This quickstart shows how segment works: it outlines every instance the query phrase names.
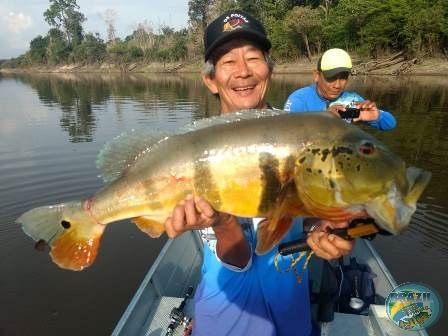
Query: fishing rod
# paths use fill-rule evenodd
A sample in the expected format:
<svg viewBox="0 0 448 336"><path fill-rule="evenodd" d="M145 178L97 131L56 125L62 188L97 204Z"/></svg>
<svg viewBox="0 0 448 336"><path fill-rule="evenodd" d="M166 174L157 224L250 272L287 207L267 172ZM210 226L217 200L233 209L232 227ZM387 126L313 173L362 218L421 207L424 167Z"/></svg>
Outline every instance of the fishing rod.
<svg viewBox="0 0 448 336"><path fill-rule="evenodd" d="M193 292L193 287L189 286L186 290L182 301L178 307L175 307L171 310L170 315L171 322L167 328L167 332L166 332L165 336L169 336L173 335L177 327L182 324L186 326L191 319L189 317L185 316L184 309L185 306L187 301L192 294Z"/></svg>
<svg viewBox="0 0 448 336"><path fill-rule="evenodd" d="M349 227L345 228L328 229L327 232L329 234L334 234L344 239L348 240L352 240L359 237L366 239L371 240L375 237L377 233L385 235L391 235L387 231L381 230L376 224L373 218L360 218L354 220L350 222ZM299 252L310 250L310 248L305 239L299 239L291 241L279 245L278 250L279 253L284 256Z"/></svg>

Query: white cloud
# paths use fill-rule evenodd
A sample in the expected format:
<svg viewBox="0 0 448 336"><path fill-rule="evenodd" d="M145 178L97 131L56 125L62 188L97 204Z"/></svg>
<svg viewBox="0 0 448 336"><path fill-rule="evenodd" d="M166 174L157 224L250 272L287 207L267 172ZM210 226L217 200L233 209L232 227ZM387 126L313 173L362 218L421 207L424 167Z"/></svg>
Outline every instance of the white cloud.
<svg viewBox="0 0 448 336"><path fill-rule="evenodd" d="M76 0L81 12L86 16L87 20L83 25L85 32L98 32L105 39L107 28L105 22L98 15L108 9L113 9L117 11L116 26L116 37L124 38L131 33L137 24L146 20L153 23L155 28L165 25L179 29L187 26L188 14L188 0L155 0L151 1L131 0ZM0 35L0 59L16 57L25 52L29 47L30 41L39 35L45 36L50 28L42 15L50 6L49 0L0 0L0 27L4 30Z"/></svg>
<svg viewBox="0 0 448 336"><path fill-rule="evenodd" d="M26 30L31 27L33 22L31 17L22 13L17 13L10 11L6 20L7 24L7 28L10 33L17 33L21 31Z"/></svg>

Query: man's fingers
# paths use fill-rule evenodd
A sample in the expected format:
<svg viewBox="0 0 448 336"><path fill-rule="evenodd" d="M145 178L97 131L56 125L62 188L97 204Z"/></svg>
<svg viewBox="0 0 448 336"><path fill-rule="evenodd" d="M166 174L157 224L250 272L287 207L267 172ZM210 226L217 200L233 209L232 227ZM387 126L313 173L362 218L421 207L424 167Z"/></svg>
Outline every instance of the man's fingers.
<svg viewBox="0 0 448 336"><path fill-rule="evenodd" d="M172 213L171 220L172 227L174 231L179 232L183 232L184 230L186 218L185 220L185 201L180 201L175 207Z"/></svg>
<svg viewBox="0 0 448 336"><path fill-rule="evenodd" d="M172 239L176 237L180 234L178 231L174 230L172 223L172 217L171 215L166 219L165 224L165 230L168 236L168 237Z"/></svg>
<svg viewBox="0 0 448 336"><path fill-rule="evenodd" d="M317 256L329 260L338 258L342 256L347 255L351 252L354 242L346 240L342 238L332 234L328 235L327 233L323 232L313 232L309 234L307 241L308 244Z"/></svg>
<svg viewBox="0 0 448 336"><path fill-rule="evenodd" d="M315 254L319 257L327 260L331 260L332 256L329 254L322 248L321 243L321 239L324 237L325 233L321 232L317 232L310 234L307 239L308 244Z"/></svg>
<svg viewBox="0 0 448 336"><path fill-rule="evenodd" d="M199 214L196 208L195 200L194 199L192 195L188 195L185 199L184 206L185 219L186 223L187 226L191 226L196 225L198 220Z"/></svg>
<svg viewBox="0 0 448 336"><path fill-rule="evenodd" d="M199 212L205 216L205 217L212 218L216 216L216 212L208 202L209 201L207 201L201 197L197 196L195 196L194 199L194 201L198 210L201 211Z"/></svg>

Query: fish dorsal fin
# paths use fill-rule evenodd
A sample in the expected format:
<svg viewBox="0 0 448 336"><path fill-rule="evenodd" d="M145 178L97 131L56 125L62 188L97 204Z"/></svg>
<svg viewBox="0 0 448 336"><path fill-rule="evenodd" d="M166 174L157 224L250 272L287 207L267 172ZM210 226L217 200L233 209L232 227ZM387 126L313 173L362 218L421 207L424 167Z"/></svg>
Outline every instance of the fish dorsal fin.
<svg viewBox="0 0 448 336"><path fill-rule="evenodd" d="M155 131L152 129L141 129L137 130L132 130L126 133L121 134L106 144L100 152L96 161L96 166L101 172L101 176L106 183L114 180L121 176L122 172L133 165L133 164L140 155L148 151L154 146L165 139L170 135L168 132L160 131Z"/></svg>
<svg viewBox="0 0 448 336"><path fill-rule="evenodd" d="M201 119L180 128L176 132L156 131L150 128L144 129L134 130L120 135L105 145L99 154L96 163L97 167L101 172L101 176L106 183L114 180L121 176L124 171L133 165L136 160L143 154L147 153L157 146L158 143L165 140L172 135L178 135L217 125L238 122L243 120L261 118L289 113L281 110L257 110L244 110L219 116Z"/></svg>
<svg viewBox="0 0 448 336"><path fill-rule="evenodd" d="M180 129L179 133L186 133L197 130L213 126L218 125L236 122L239 122L243 120L255 119L275 116L288 113L288 112L281 110L255 109L250 110L241 110L236 112L223 114L223 115L200 119L184 126Z"/></svg>

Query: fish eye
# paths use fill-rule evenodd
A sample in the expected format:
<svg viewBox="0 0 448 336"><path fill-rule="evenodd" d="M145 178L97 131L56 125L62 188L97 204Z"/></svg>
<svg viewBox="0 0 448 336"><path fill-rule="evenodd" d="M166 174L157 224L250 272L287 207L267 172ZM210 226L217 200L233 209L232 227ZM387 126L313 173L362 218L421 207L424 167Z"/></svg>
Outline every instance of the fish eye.
<svg viewBox="0 0 448 336"><path fill-rule="evenodd" d="M361 154L366 155L372 155L375 151L375 147L373 143L371 142L366 141L366 142L361 143L358 149Z"/></svg>

